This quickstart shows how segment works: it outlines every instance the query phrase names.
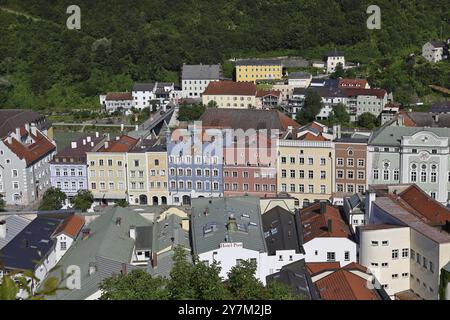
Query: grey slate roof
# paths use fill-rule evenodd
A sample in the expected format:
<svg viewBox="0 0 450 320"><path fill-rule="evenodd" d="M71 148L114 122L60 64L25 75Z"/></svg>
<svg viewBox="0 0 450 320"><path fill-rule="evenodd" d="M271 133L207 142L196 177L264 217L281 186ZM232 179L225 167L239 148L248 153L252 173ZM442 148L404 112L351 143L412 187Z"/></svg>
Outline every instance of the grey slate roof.
<svg viewBox="0 0 450 320"><path fill-rule="evenodd" d="M48 275L60 278L62 269L66 275L67 268L72 265L79 266L81 273L81 289L67 290L58 291L56 296L47 297L51 299L78 300L86 299L97 291L102 280L120 272L124 267L128 270L135 268L128 264L130 263L134 246L134 240L129 235L130 226L138 227L151 225L151 223L136 212L126 208L116 207L112 208L108 208L90 223L85 227L90 229L90 234L88 238L84 240L80 234L74 243L58 263L55 270ZM89 264L95 264L98 270L89 276ZM121 218L120 226L116 224L117 218Z"/></svg>
<svg viewBox="0 0 450 320"><path fill-rule="evenodd" d="M272 59L242 59L244 60L239 60L235 62L236 66L247 65L261 66L266 65L272 65L277 66L282 65L282 62L280 60Z"/></svg>
<svg viewBox="0 0 450 320"><path fill-rule="evenodd" d="M450 112L450 101L445 101L447 102L441 102L433 104L428 111L432 113L446 113Z"/></svg>
<svg viewBox="0 0 450 320"><path fill-rule="evenodd" d="M431 132L439 136L444 137L450 137L450 128L435 128L413 127L396 127L388 126L381 128L373 134L369 140L369 145L380 146L400 146L401 142L401 138L404 136L411 136L417 133L422 131L426 131Z"/></svg>
<svg viewBox="0 0 450 320"><path fill-rule="evenodd" d="M155 88L155 83L134 83L132 91L153 91Z"/></svg>
<svg viewBox="0 0 450 320"><path fill-rule="evenodd" d="M20 216L16 215L11 215L4 217L0 216L0 221L4 221L5 222L6 232L6 236L7 237L3 238L0 237L0 249L1 249L8 243L18 234L31 222L30 220Z"/></svg>
<svg viewBox="0 0 450 320"><path fill-rule="evenodd" d="M262 220L264 235L269 255L274 255L276 250L295 250L297 253L304 252L302 245L302 240L297 231L297 222L300 227L300 221L296 221L296 218L294 214L279 206L276 206L262 215Z"/></svg>
<svg viewBox="0 0 450 320"><path fill-rule="evenodd" d="M408 117L409 117L413 120L417 127L450 127L450 114L444 114L434 115L433 113L429 112L412 112L408 113ZM448 107L449 109L450 107L450 103ZM447 111L449 110L448 108Z"/></svg>
<svg viewBox="0 0 450 320"><path fill-rule="evenodd" d="M147 249L151 249L152 247L153 233L153 227L151 226L142 226L140 227L136 227L136 233L135 248L138 250Z"/></svg>
<svg viewBox="0 0 450 320"><path fill-rule="evenodd" d="M309 274L306 268L305 260L301 259L290 264L283 266L279 272L272 274L266 277L267 283L271 281L278 281L284 284L292 289L295 294L300 296L307 300L320 300L320 295Z"/></svg>
<svg viewBox="0 0 450 320"><path fill-rule="evenodd" d="M288 79L307 79L311 78L311 74L306 72L293 72L289 74Z"/></svg>
<svg viewBox="0 0 450 320"><path fill-rule="evenodd" d="M42 115L36 112L31 110L11 109L4 109L0 111L0 138L4 137L17 128L25 125L26 124L37 123L37 128L41 130L48 129L52 124Z"/></svg>
<svg viewBox="0 0 450 320"><path fill-rule="evenodd" d="M32 221L18 234L0 250L0 264L4 266L6 269L29 270L34 271L37 266L50 252L53 248L54 242L52 235L64 219L39 216Z"/></svg>
<svg viewBox="0 0 450 320"><path fill-rule="evenodd" d="M184 64L182 68L182 80L219 80L221 77L221 64L211 65L202 65L204 64L196 65L188 65Z"/></svg>
<svg viewBox="0 0 450 320"><path fill-rule="evenodd" d="M259 198L243 196L243 197L209 198L198 198L192 200L191 229L193 249L194 254L199 254L219 248L221 243L230 242L242 242L244 248L260 252L267 252L266 246L263 234ZM237 231L228 230L227 226L230 219L233 215L237 223Z"/></svg>

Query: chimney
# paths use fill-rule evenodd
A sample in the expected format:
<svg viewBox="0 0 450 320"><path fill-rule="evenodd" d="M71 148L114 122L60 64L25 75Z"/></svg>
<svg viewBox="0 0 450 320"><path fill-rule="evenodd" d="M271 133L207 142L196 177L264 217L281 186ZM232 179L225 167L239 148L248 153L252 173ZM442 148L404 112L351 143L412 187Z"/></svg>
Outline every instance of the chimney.
<svg viewBox="0 0 450 320"><path fill-rule="evenodd" d="M86 228L82 230L82 239L85 240L88 238L89 238L90 234L90 231L92 231L88 228Z"/></svg>
<svg viewBox="0 0 450 320"><path fill-rule="evenodd" d="M107 149L109 148L109 141L106 141L104 145L104 148Z"/></svg>
<svg viewBox="0 0 450 320"><path fill-rule="evenodd" d="M136 228L133 224L131 227L130 225L129 234L130 238L134 239L135 241L136 239Z"/></svg>
<svg viewBox="0 0 450 320"><path fill-rule="evenodd" d="M90 275L94 274L97 270L97 266L96 266L95 262L90 262L89 265L89 275Z"/></svg>
<svg viewBox="0 0 450 320"><path fill-rule="evenodd" d="M99 138L99 132L96 132L95 135L96 138Z"/></svg>
<svg viewBox="0 0 450 320"><path fill-rule="evenodd" d="M325 214L326 210L326 203L324 202L320 202L320 214Z"/></svg>
<svg viewBox="0 0 450 320"><path fill-rule="evenodd" d="M88 136L86 139L87 142L90 143L92 141L91 136Z"/></svg>
<svg viewBox="0 0 450 320"><path fill-rule="evenodd" d="M337 135L338 139L342 138L341 137L341 126L340 123L337 127L337 132L338 130Z"/></svg>
<svg viewBox="0 0 450 320"><path fill-rule="evenodd" d="M434 114L433 117L434 122L437 123L439 122L439 115L438 114Z"/></svg>
<svg viewBox="0 0 450 320"><path fill-rule="evenodd" d="M327 228L328 232L332 232L332 219L328 219L327 222Z"/></svg>
<svg viewBox="0 0 450 320"><path fill-rule="evenodd" d="M116 218L116 225L119 226L121 225L121 217L117 217L119 218Z"/></svg>
<svg viewBox="0 0 450 320"><path fill-rule="evenodd" d="M236 219L232 213L229 217L228 221L227 228L229 232L236 232L237 230L237 224Z"/></svg>
<svg viewBox="0 0 450 320"><path fill-rule="evenodd" d="M0 223L0 239L5 239L7 234L6 222L5 220L1 220Z"/></svg>
<svg viewBox="0 0 450 320"><path fill-rule="evenodd" d="M126 263L122 263L121 268L121 274L125 276L126 274L127 276L127 265Z"/></svg>
<svg viewBox="0 0 450 320"><path fill-rule="evenodd" d="M7 140L8 144L12 144L12 136L10 135L8 135Z"/></svg>
<svg viewBox="0 0 450 320"><path fill-rule="evenodd" d="M94 142L90 142L91 147L94 147Z"/></svg>
<svg viewBox="0 0 450 320"><path fill-rule="evenodd" d="M152 258L151 264L154 269L157 265L157 254L155 253L153 253Z"/></svg>
<svg viewBox="0 0 450 320"><path fill-rule="evenodd" d="M72 142L71 145L72 150L73 149L77 148L77 142Z"/></svg>

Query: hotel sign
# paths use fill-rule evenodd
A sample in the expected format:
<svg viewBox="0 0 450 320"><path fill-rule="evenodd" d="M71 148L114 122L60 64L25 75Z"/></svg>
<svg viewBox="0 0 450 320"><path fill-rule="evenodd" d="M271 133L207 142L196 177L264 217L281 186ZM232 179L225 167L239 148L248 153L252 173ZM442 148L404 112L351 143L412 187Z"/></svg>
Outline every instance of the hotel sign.
<svg viewBox="0 0 450 320"><path fill-rule="evenodd" d="M220 248L243 248L243 243L239 242L233 242L231 243L222 243L220 244Z"/></svg>

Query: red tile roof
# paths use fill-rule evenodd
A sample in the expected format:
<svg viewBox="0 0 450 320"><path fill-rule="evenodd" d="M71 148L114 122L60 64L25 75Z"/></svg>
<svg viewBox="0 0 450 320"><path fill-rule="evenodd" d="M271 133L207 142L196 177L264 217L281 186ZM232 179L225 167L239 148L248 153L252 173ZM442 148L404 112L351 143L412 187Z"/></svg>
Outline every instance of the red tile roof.
<svg viewBox="0 0 450 320"><path fill-rule="evenodd" d="M105 145L98 150L98 152L127 152L131 150L136 144L138 140L128 136L124 135L123 135L117 140L109 141L108 144L108 148L105 148Z"/></svg>
<svg viewBox="0 0 450 320"><path fill-rule="evenodd" d="M414 120L410 117L408 112L404 111L400 111L398 115L403 117L403 125L406 127L416 127L417 125Z"/></svg>
<svg viewBox="0 0 450 320"><path fill-rule="evenodd" d="M83 227L85 223L85 221L83 217L78 215L71 215L71 216L65 219L55 232L53 236L55 237L60 234L64 234L71 237L71 238L75 238L79 233Z"/></svg>
<svg viewBox="0 0 450 320"><path fill-rule="evenodd" d="M412 213L420 218L425 218L429 224L434 225L442 225L446 223L446 221L450 221L450 209L444 206L440 203L433 199L421 189L414 184L399 194L397 200L401 200L400 205L407 209Z"/></svg>
<svg viewBox="0 0 450 320"><path fill-rule="evenodd" d="M37 131L35 136L30 131L29 134L32 139L33 139L33 143L27 145L23 144L15 138L12 138L12 142L8 144L8 138L3 139L3 141L7 147L21 159L23 159L26 161L26 165L29 166L54 151L56 147L51 141L38 131ZM21 128L21 136L24 129Z"/></svg>
<svg viewBox="0 0 450 320"><path fill-rule="evenodd" d="M327 300L381 300L374 289L369 289L367 285L367 280L345 269L340 269L316 281L315 284L322 299Z"/></svg>
<svg viewBox="0 0 450 320"><path fill-rule="evenodd" d="M327 270L337 270L341 267L339 262L307 262L306 265L307 271L312 275L320 273Z"/></svg>
<svg viewBox="0 0 450 320"><path fill-rule="evenodd" d="M133 100L132 93L130 92L110 92L112 93L108 93L105 99L105 100L110 101L114 101L123 100L127 101L128 100Z"/></svg>
<svg viewBox="0 0 450 320"><path fill-rule="evenodd" d="M257 92L257 97L262 97L270 95L274 96L279 97L281 96L281 92L277 90L271 90L269 91L261 90Z"/></svg>
<svg viewBox="0 0 450 320"><path fill-rule="evenodd" d="M307 132L307 133L300 137L299 136L299 140L314 141L327 141L329 140L322 135L323 134L315 135L309 132Z"/></svg>
<svg viewBox="0 0 450 320"><path fill-rule="evenodd" d="M343 267L343 269L350 270L357 270L366 273L368 269L362 265L359 264L354 262L351 262Z"/></svg>
<svg viewBox="0 0 450 320"><path fill-rule="evenodd" d="M218 81L210 82L208 86L202 95L241 95L256 96L257 90L256 85L252 82L237 82L226 80Z"/></svg>
<svg viewBox="0 0 450 320"><path fill-rule="evenodd" d="M342 218L338 209L328 204L325 204L325 213L320 213L321 203L316 203L300 211L302 226L303 224L303 235L305 243L315 238L322 237L340 237L349 238L351 235L350 229ZM328 229L328 221L331 220L331 230Z"/></svg>
<svg viewBox="0 0 450 320"><path fill-rule="evenodd" d="M339 83L338 86L342 88L342 87L347 88L347 87L354 88L365 88L367 84L367 80L363 79L339 79Z"/></svg>

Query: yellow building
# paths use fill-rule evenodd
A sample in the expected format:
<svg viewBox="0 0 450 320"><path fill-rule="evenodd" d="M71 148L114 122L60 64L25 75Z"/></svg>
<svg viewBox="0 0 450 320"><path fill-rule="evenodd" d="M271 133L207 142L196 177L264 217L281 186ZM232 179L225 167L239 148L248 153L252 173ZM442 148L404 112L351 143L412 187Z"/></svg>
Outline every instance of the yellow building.
<svg viewBox="0 0 450 320"><path fill-rule="evenodd" d="M149 199L153 205L163 205L168 204L169 195L168 188L168 180L167 157L167 152L165 146L161 145L162 146L156 146L154 147L146 153L147 160L149 173L149 185L148 189Z"/></svg>
<svg viewBox="0 0 450 320"><path fill-rule="evenodd" d="M127 187L128 182L127 169L127 152L131 150L136 144L138 140L127 136L120 136L117 140L104 142L104 145L95 152L87 152L88 178L88 183L89 189L93 194L96 200L105 204L111 204L116 200L123 199L128 200Z"/></svg>
<svg viewBox="0 0 450 320"><path fill-rule="evenodd" d="M280 60L273 60L259 59L257 60L243 60L237 61L235 66L236 74L236 81L241 82L248 81L255 82L258 80L274 80L282 78L282 65Z"/></svg>
<svg viewBox="0 0 450 320"><path fill-rule="evenodd" d="M332 142L330 137L325 133L299 129L302 131L295 133L291 133L289 139L279 139L278 144L277 183L278 191L287 193L298 200L297 204L301 207L306 206L318 200L329 200L332 194L333 168L334 151Z"/></svg>
<svg viewBox="0 0 450 320"><path fill-rule="evenodd" d="M222 81L217 81L209 83L209 84L202 96L202 103L207 106L211 101L215 103L218 108L231 108L235 109L238 108L245 109L257 106L256 98L257 96L257 86L252 82L235 82L227 80Z"/></svg>

